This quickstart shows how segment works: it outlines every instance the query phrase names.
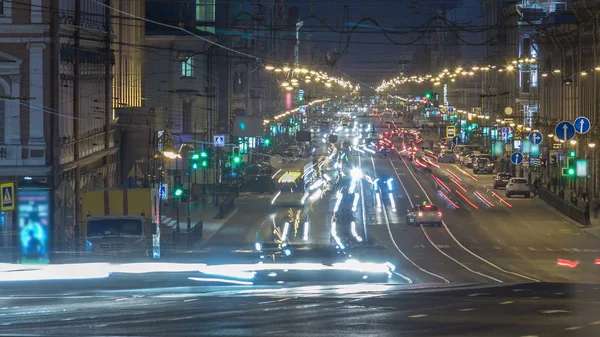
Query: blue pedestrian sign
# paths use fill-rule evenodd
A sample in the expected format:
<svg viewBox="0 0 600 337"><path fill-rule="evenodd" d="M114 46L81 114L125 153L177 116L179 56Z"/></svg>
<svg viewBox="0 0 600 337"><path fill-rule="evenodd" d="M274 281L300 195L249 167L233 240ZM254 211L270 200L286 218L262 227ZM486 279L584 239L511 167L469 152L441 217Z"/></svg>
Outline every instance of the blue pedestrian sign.
<svg viewBox="0 0 600 337"><path fill-rule="evenodd" d="M543 140L543 136L540 132L534 131L529 134L529 139L532 145L539 145L542 141Z"/></svg>
<svg viewBox="0 0 600 337"><path fill-rule="evenodd" d="M162 185L160 186L159 195L159 199L167 199L168 193L167 195L168 190L167 189L167 185Z"/></svg>
<svg viewBox="0 0 600 337"><path fill-rule="evenodd" d="M575 120L574 125L575 129L577 133L583 134L587 133L590 129L591 127L591 123L589 119L585 117L579 117Z"/></svg>
<svg viewBox="0 0 600 337"><path fill-rule="evenodd" d="M462 141L461 137L460 136L456 136L452 138L452 143L455 145L459 145Z"/></svg>
<svg viewBox="0 0 600 337"><path fill-rule="evenodd" d="M567 121L562 121L556 125L555 132L556 137L561 140L566 141L568 141L574 138L576 131L576 130L574 126L571 122Z"/></svg>
<svg viewBox="0 0 600 337"><path fill-rule="evenodd" d="M522 163L523 161L523 154L520 152L515 152L511 154L511 162L516 165L518 165Z"/></svg>
<svg viewBox="0 0 600 337"><path fill-rule="evenodd" d="M215 147L224 147L225 145L225 136L223 135L215 135L213 138L213 142Z"/></svg>

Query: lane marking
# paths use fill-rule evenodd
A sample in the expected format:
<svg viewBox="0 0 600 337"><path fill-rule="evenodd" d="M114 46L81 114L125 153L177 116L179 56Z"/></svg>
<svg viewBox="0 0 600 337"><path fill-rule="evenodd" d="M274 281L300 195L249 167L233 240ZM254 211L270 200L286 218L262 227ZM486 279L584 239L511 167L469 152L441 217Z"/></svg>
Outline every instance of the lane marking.
<svg viewBox="0 0 600 337"><path fill-rule="evenodd" d="M387 214L387 210L386 210L384 205L383 211L387 229L390 238L393 244L397 250L404 258L418 269L423 272L430 275L440 279L446 283L450 283L449 280L442 276L429 271L423 268L418 265L405 254L400 248L396 242L392 233ZM373 168L375 169L374 161L373 163ZM379 194L379 188L377 192ZM376 170L373 172L376 173ZM410 202L410 197L409 200Z"/></svg>
<svg viewBox="0 0 600 337"><path fill-rule="evenodd" d="M417 315L412 315L408 317L410 318L418 318L427 317L430 315L426 314L415 314Z"/></svg>
<svg viewBox="0 0 600 337"><path fill-rule="evenodd" d="M367 225L366 216L366 211L364 194L363 187L363 179L360 179L360 189L361 199L362 211L363 229L365 241L369 242L368 241ZM361 161L362 154L359 154L359 167L363 168L362 167L362 159Z"/></svg>
<svg viewBox="0 0 600 337"><path fill-rule="evenodd" d="M476 254L463 245L454 235L444 221L442 221L443 226L447 229L447 232L454 241L463 249L470 254L475 257L498 270L505 273L516 276L535 282L540 282L540 280L524 275L504 269L480 256ZM405 160L402 158L402 160L408 171L411 175L417 184L421 189L429 201L430 203L431 200L423 187L417 179L413 172L409 168Z"/></svg>
<svg viewBox="0 0 600 337"><path fill-rule="evenodd" d="M457 311L464 312L473 311L476 309L474 308L463 308L465 309L460 309Z"/></svg>
<svg viewBox="0 0 600 337"><path fill-rule="evenodd" d="M423 225L420 226L423 233L432 246L442 254L462 267L470 272L483 277L497 282L502 283L503 281L486 274L476 271L467 266L445 252L440 249L433 241L425 229ZM408 195L408 192L400 177L398 177L401 185L406 194ZM422 187L421 187L424 193L426 198L432 203L429 197ZM409 196L409 201L412 207L414 207L414 203ZM394 166L394 165L390 158L391 165ZM412 174L412 172L408 171Z"/></svg>

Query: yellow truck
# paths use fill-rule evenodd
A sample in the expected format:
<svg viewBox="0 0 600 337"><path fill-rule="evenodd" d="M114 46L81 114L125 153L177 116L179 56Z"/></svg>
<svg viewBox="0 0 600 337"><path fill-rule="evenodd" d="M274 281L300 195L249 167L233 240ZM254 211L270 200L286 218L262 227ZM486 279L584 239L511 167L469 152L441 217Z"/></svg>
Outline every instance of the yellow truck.
<svg viewBox="0 0 600 337"><path fill-rule="evenodd" d="M112 189L96 190L85 192L82 197L82 216L81 223L85 223L83 229L86 251L93 255L104 255L120 257L147 257L160 258L160 235L158 215L158 197L152 188L144 189Z"/></svg>

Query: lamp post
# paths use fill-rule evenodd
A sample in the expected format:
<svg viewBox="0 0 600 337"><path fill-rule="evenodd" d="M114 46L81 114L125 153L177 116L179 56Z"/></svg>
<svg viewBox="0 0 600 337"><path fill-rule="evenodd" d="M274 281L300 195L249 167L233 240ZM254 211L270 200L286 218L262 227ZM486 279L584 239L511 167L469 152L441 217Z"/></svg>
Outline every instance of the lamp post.
<svg viewBox="0 0 600 337"><path fill-rule="evenodd" d="M594 143L588 143L588 146L591 150L591 157L590 155L592 165L590 165L590 167L592 174L588 176L591 178L592 193L592 197L596 197L596 169L595 150L596 144ZM588 181L588 190L590 185ZM588 196L589 198L589 194L588 192Z"/></svg>

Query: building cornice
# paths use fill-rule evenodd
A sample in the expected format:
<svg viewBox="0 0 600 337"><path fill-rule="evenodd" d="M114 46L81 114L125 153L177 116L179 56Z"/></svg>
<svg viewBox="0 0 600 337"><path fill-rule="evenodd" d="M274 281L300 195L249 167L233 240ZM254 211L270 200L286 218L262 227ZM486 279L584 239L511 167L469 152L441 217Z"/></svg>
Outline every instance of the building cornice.
<svg viewBox="0 0 600 337"><path fill-rule="evenodd" d="M0 24L0 34L42 34L48 32L50 28L50 24Z"/></svg>

